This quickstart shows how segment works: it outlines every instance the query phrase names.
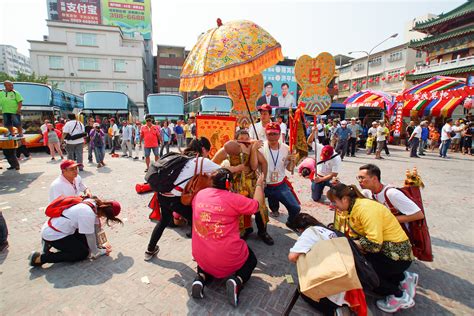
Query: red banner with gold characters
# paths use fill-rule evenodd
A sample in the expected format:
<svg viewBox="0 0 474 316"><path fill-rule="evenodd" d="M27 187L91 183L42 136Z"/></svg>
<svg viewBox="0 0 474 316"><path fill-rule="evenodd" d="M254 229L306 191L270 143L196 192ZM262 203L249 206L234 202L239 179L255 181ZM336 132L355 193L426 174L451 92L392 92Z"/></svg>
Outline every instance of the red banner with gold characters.
<svg viewBox="0 0 474 316"><path fill-rule="evenodd" d="M235 134L236 126L237 119L235 117L219 116L212 116L208 115L204 116L196 116L196 137L206 137L210 141L211 145L211 149L209 155L211 159L219 149L223 147L226 142L235 138Z"/></svg>
<svg viewBox="0 0 474 316"><path fill-rule="evenodd" d="M397 107L396 114L395 123L394 136L396 137L400 137L402 129L403 121L403 103L399 103Z"/></svg>

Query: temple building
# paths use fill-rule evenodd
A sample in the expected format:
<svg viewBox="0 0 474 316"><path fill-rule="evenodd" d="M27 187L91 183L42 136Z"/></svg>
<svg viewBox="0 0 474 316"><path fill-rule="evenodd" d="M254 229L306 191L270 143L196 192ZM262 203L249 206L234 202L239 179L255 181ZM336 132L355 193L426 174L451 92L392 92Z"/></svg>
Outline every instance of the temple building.
<svg viewBox="0 0 474 316"><path fill-rule="evenodd" d="M411 30L427 34L426 38L412 40L409 44L410 48L427 53L426 62L422 65L418 65L415 72L407 75L407 80L417 83L438 75L465 78L474 73L474 0L469 0L460 6L448 12L424 21L417 22Z"/></svg>

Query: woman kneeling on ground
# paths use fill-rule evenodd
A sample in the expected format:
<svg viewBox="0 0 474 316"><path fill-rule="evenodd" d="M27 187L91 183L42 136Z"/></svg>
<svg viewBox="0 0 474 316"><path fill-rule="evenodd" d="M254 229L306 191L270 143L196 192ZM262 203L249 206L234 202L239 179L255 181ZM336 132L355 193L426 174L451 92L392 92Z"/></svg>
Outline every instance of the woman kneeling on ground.
<svg viewBox="0 0 474 316"><path fill-rule="evenodd" d="M338 237L335 232L327 228L315 218L308 214L304 213L299 213L294 220L294 227L301 234L297 241L291 249L288 258L290 262L296 263L300 255L308 253L313 247L317 243L322 240L327 240ZM301 293L300 294L305 301L324 315L339 315L343 310L345 305L350 306L350 303L345 300L346 293L345 291L325 298L322 298L317 302Z"/></svg>
<svg viewBox="0 0 474 316"><path fill-rule="evenodd" d="M105 218L108 226L110 222L119 223L123 222L116 217L120 214L121 207L119 203L115 201L103 201L96 197L92 197L63 211L61 216L48 219L44 224L42 228L42 238L45 244L43 253L37 252L33 252L29 258L31 266L40 266L46 263L71 262L81 261L87 258L96 259L103 255L109 255L113 248L107 243L105 247L98 245L97 238L97 234L100 230L100 222L101 218ZM56 252L49 252L51 247L59 251Z"/></svg>
<svg viewBox="0 0 474 316"><path fill-rule="evenodd" d="M232 186L233 176L229 170L221 168L214 173L212 182L213 187L199 191L193 200L193 219L192 254L198 265L197 269L198 273L192 286L192 298L204 298L203 286L208 283L214 278L228 278L226 282L226 291L228 300L233 306L237 306L239 293L244 283L248 281L257 263L255 255L245 241L241 239L239 230L240 216L255 214L259 209L259 203L264 202L264 193L263 189L264 175L260 174L257 180L253 200L240 194L229 192Z"/></svg>
<svg viewBox="0 0 474 316"><path fill-rule="evenodd" d="M412 280L407 270L414 258L410 242L406 234L401 227L396 218L384 205L372 200L365 198L355 186L339 183L332 187L327 194L328 198L335 204L338 209L349 213L349 222L352 232L359 236L355 242L357 246L365 255L367 259L373 266L380 279L380 286L373 292L385 296L385 299L376 302L378 308L388 313L393 313L401 309L406 309L414 306L414 298L416 284Z"/></svg>

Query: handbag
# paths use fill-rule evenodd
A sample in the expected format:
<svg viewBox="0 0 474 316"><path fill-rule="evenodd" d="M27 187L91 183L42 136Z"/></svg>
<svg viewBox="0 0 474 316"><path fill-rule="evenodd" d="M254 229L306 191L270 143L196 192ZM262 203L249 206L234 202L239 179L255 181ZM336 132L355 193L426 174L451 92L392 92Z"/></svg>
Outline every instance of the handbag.
<svg viewBox="0 0 474 316"><path fill-rule="evenodd" d="M183 190L181 197L181 203L184 205L191 205L193 199L196 194L201 190L207 188L211 186L211 177L206 174L203 174L203 170L204 158L201 159L201 168L198 174L199 156L196 160L194 175L188 182Z"/></svg>
<svg viewBox="0 0 474 316"><path fill-rule="evenodd" d="M327 240L322 239L321 235L317 230L313 228L314 232L320 237L321 241L317 242L308 253L299 256L297 262L297 267L300 289L303 294L316 301L323 298L345 291L363 288L357 274L353 254L347 238L343 237L339 237Z"/></svg>

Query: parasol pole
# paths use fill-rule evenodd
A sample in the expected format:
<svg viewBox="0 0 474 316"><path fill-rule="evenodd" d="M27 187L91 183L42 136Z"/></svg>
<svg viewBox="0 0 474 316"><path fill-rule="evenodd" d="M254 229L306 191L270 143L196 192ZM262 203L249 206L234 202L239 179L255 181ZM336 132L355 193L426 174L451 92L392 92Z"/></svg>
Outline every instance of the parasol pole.
<svg viewBox="0 0 474 316"><path fill-rule="evenodd" d="M317 115L314 115L314 128L316 129L315 132L314 140L315 146L315 174L317 177L317 160L318 156L317 155L318 147L317 147L319 139L318 140L318 136L317 119Z"/></svg>
<svg viewBox="0 0 474 316"><path fill-rule="evenodd" d="M247 110L248 111L251 123L257 139L258 141L259 139L257 132L252 116L247 100L240 80L238 80L239 86L243 96Z"/></svg>

